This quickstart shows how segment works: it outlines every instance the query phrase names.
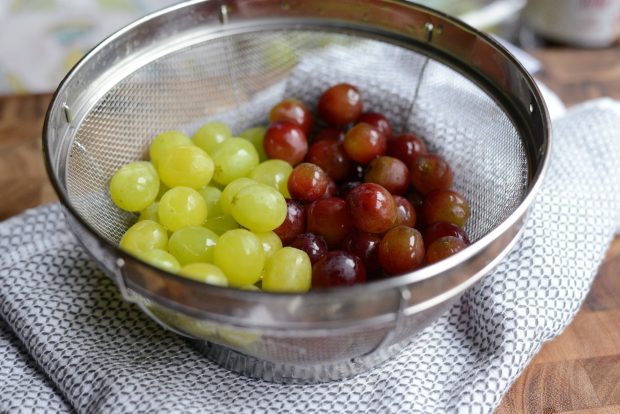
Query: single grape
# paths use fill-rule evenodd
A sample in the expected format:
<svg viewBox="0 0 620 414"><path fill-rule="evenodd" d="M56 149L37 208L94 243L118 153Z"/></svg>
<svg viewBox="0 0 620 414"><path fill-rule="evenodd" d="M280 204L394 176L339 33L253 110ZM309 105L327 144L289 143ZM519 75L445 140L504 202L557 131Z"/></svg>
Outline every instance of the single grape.
<svg viewBox="0 0 620 414"><path fill-rule="evenodd" d="M286 245L290 244L295 238L305 230L306 224L306 214L305 210L300 202L296 200L290 199L286 200L287 206L287 214L283 223L273 231L281 238L283 244Z"/></svg>
<svg viewBox="0 0 620 414"><path fill-rule="evenodd" d="M375 158L385 154L386 150L387 140L385 136L368 124L364 123L357 124L347 132L343 143L345 152L351 159L360 164L366 165Z"/></svg>
<svg viewBox="0 0 620 414"><path fill-rule="evenodd" d="M263 249L265 253L265 258L268 259L274 255L274 253L283 248L282 243L280 238L272 231L268 232L262 233L254 233L260 239Z"/></svg>
<svg viewBox="0 0 620 414"><path fill-rule="evenodd" d="M422 213L424 218L425 224L430 225L437 222L450 222L462 228L470 217L470 208L465 198L457 192L448 190L436 190L426 194L422 207Z"/></svg>
<svg viewBox="0 0 620 414"><path fill-rule="evenodd" d="M157 167L160 159L163 155L173 148L181 146L192 146L192 141L188 136L179 131L166 131L156 136L152 142L149 149L149 156L154 166Z"/></svg>
<svg viewBox="0 0 620 414"><path fill-rule="evenodd" d="M416 223L417 216L416 212L414 208L408 200L403 197L399 196L394 196L394 200L396 204L397 213L395 225L404 225L410 227L414 227Z"/></svg>
<svg viewBox="0 0 620 414"><path fill-rule="evenodd" d="M328 182L324 192L323 193L321 197L323 199L336 197L338 194L338 187L335 182L335 181L330 178L328 178Z"/></svg>
<svg viewBox="0 0 620 414"><path fill-rule="evenodd" d="M165 228L161 225L153 221L147 220L136 222L128 229L120 240L119 247L127 252L131 253L138 256L144 252L156 249L167 250L168 240L168 234Z"/></svg>
<svg viewBox="0 0 620 414"><path fill-rule="evenodd" d="M388 140L387 145L387 153L388 155L399 159L405 163L405 165L410 166L414 159L417 155L426 153L426 147L423 141L418 137L412 134L405 133Z"/></svg>
<svg viewBox="0 0 620 414"><path fill-rule="evenodd" d="M181 276L200 282L212 285L224 287L228 287L229 283L227 277L221 269L214 265L209 263L194 263L183 266L179 272Z"/></svg>
<svg viewBox="0 0 620 414"><path fill-rule="evenodd" d="M256 232L266 232L271 231L279 227L284 221L287 215L287 206L286 201L280 192L273 188L262 184L257 184L243 188L233 197L231 213L235 220L244 227Z"/></svg>
<svg viewBox="0 0 620 414"><path fill-rule="evenodd" d="M215 165L215 169L213 177L216 182L222 185L226 185L236 179L247 176L259 163L259 157L257 152L252 143L245 139L241 138L230 138L217 145L211 154Z"/></svg>
<svg viewBox="0 0 620 414"><path fill-rule="evenodd" d="M311 163L301 163L294 168L288 179L288 188L289 192L293 198L304 201L313 201L319 199L324 193L329 182L329 176L318 166Z"/></svg>
<svg viewBox="0 0 620 414"><path fill-rule="evenodd" d="M261 241L256 235L249 231L244 229L235 229L227 232L221 235L215 248L213 258L214 262L226 275L231 286L237 287L247 285L253 285L260 279L265 262L265 253Z"/></svg>
<svg viewBox="0 0 620 414"><path fill-rule="evenodd" d="M313 266L312 285L313 288L326 288L340 286L350 286L366 282L366 272L362 261L356 256L350 253L342 251L331 251L326 254Z"/></svg>
<svg viewBox="0 0 620 414"><path fill-rule="evenodd" d="M203 226L219 235L229 230L234 229L239 227L239 225L230 214L224 213L221 207L220 202L222 191L212 186L207 186L198 190L204 199L207 205L208 216L206 221Z"/></svg>
<svg viewBox="0 0 620 414"><path fill-rule="evenodd" d="M220 143L227 139L232 138L232 134L227 125L221 122L210 122L199 128L195 133L192 138L194 144L210 154L215 148Z"/></svg>
<svg viewBox="0 0 620 414"><path fill-rule="evenodd" d="M181 266L175 257L169 253L163 250L159 249L153 249L139 254L139 258L155 267L174 273L178 272L181 268Z"/></svg>
<svg viewBox="0 0 620 414"><path fill-rule="evenodd" d="M240 190L246 187L255 185L259 184L254 180L246 177L242 177L232 181L226 186L223 191L220 198L220 205L223 212L227 214L231 214L232 210L232 202L234 198Z"/></svg>
<svg viewBox="0 0 620 414"><path fill-rule="evenodd" d="M205 201L207 206L207 209L210 215L214 207L218 206L222 193L222 191L215 187L211 186L205 186L197 190L201 195Z"/></svg>
<svg viewBox="0 0 620 414"><path fill-rule="evenodd" d="M393 227L396 220L396 205L392 196L387 190L378 184L370 183L364 183L350 191L347 197L347 205L354 225L361 231L372 233L383 233Z"/></svg>
<svg viewBox="0 0 620 414"><path fill-rule="evenodd" d="M149 220L157 222L159 222L158 212L159 202L156 201L140 212L138 219L138 221Z"/></svg>
<svg viewBox="0 0 620 414"><path fill-rule="evenodd" d="M328 249L327 245L325 241L322 236L317 235L313 233L302 233L297 236L290 244L290 246L304 251L309 257L312 264L316 263L317 261L327 253Z"/></svg>
<svg viewBox="0 0 620 414"><path fill-rule="evenodd" d="M205 221L207 217L207 204L199 192L191 188L187 187L174 187L164 194L159 203L158 214L161 223L168 231L175 231L183 227L192 225L197 226L202 225Z"/></svg>
<svg viewBox="0 0 620 414"><path fill-rule="evenodd" d="M348 181L341 184L338 189L338 193L340 197L346 199L346 198L350 192L352 190L361 184L363 184L359 181Z"/></svg>
<svg viewBox="0 0 620 414"><path fill-rule="evenodd" d="M268 127L260 126L243 130L238 136L247 140L252 143L255 148L257 152L259 157L259 161L265 161L267 158L264 148L264 138L267 128Z"/></svg>
<svg viewBox="0 0 620 414"><path fill-rule="evenodd" d="M204 262L212 262L214 248L219 238L217 234L206 228L199 226L187 226L177 230L170 236L168 244L168 251L178 260L181 265L186 265L191 263Z"/></svg>
<svg viewBox="0 0 620 414"><path fill-rule="evenodd" d="M404 273L412 271L418 268L422 265L424 259L425 253L424 245L422 236L418 230L405 226L398 226L391 229L384 235L379 247L379 259L382 267L385 272L392 275Z"/></svg>
<svg viewBox="0 0 620 414"><path fill-rule="evenodd" d="M313 119L311 112L301 101L294 99L285 99L273 107L268 118L270 123L282 122L286 122L294 124L301 128L304 133L308 135L312 129Z"/></svg>
<svg viewBox="0 0 620 414"><path fill-rule="evenodd" d="M276 189L286 198L291 198L287 184L293 168L288 162L277 159L264 161L260 164L250 173L249 178L253 179L256 181L272 187Z"/></svg>
<svg viewBox="0 0 620 414"><path fill-rule="evenodd" d="M361 123L365 123L370 125L376 129L388 139L392 136L392 126L389 120L383 115L379 113L373 112L364 113L356 120L356 124Z"/></svg>
<svg viewBox="0 0 620 414"><path fill-rule="evenodd" d="M448 163L439 155L427 153L416 156L410 167L410 175L412 183L415 189L422 194L426 194L434 190L445 189L449 189L452 183L452 171Z"/></svg>
<svg viewBox="0 0 620 414"><path fill-rule="evenodd" d="M332 248L339 246L344 239L353 229L353 224L348 210L346 201L340 198L335 198L321 199L314 202L309 206L307 213L307 231L323 236L329 247Z"/></svg>
<svg viewBox="0 0 620 414"><path fill-rule="evenodd" d="M470 241L466 233L463 229L452 223L448 222L443 222L439 221L434 223L430 225L425 228L423 234L424 242L426 246L430 246L433 242L440 238L448 236L455 237L461 239L465 244L469 245Z"/></svg>
<svg viewBox="0 0 620 414"><path fill-rule="evenodd" d="M428 246L425 259L427 264L432 264L444 259L464 249L467 245L462 239L450 236L444 236L436 240Z"/></svg>
<svg viewBox="0 0 620 414"><path fill-rule="evenodd" d="M376 234L357 231L354 231L347 236L343 243L342 249L360 258L364 264L368 277L376 276L380 272L379 251L379 247L382 237Z"/></svg>
<svg viewBox="0 0 620 414"><path fill-rule="evenodd" d="M334 140L323 140L318 142L314 142L310 147L306 156L306 161L317 165L323 169L331 178L337 181L344 179L350 174L353 164L347 155L341 142Z"/></svg>
<svg viewBox="0 0 620 414"><path fill-rule="evenodd" d="M214 172L214 163L210 156L201 149L195 146L182 146L173 148L161 156L158 166L158 172L161 179L168 187L173 187L182 186L196 189L204 186L208 184L213 176Z"/></svg>
<svg viewBox="0 0 620 414"><path fill-rule="evenodd" d="M114 204L123 210L133 212L137 212L146 208L155 201L159 190L159 179L155 170L151 163L143 161L139 161L126 164L116 171L111 180L109 187L110 195Z"/></svg>
<svg viewBox="0 0 620 414"><path fill-rule="evenodd" d="M316 143L325 140L333 140L341 142L344 140L344 134L341 128L325 128L318 132L314 138L313 137L313 142Z"/></svg>
<svg viewBox="0 0 620 414"><path fill-rule="evenodd" d="M321 118L331 126L342 127L354 121L359 117L363 110L363 101L360 92L355 86L345 83L341 83L329 88L320 96L318 106L318 113Z"/></svg>
<svg viewBox="0 0 620 414"><path fill-rule="evenodd" d="M283 160L294 166L301 162L305 157L308 150L308 145L306 137L302 129L294 124L281 122L270 125L266 132L264 140L264 148L265 152L269 158Z"/></svg>
<svg viewBox="0 0 620 414"><path fill-rule="evenodd" d="M291 247L284 247L273 254L271 258L267 259L263 273L262 286L263 291L290 293L304 293L310 290L312 279L312 266L309 257L304 251Z"/></svg>
<svg viewBox="0 0 620 414"><path fill-rule="evenodd" d="M382 186L394 195L399 195L403 194L408 190L410 182L410 175L407 166L399 159L387 156L381 156L371 161L364 175L364 181L378 184Z"/></svg>

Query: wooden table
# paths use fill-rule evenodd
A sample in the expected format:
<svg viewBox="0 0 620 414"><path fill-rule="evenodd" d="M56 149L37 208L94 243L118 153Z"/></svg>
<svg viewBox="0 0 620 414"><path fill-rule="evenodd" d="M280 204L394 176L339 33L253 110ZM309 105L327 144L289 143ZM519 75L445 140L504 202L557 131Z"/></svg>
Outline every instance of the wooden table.
<svg viewBox="0 0 620 414"><path fill-rule="evenodd" d="M545 345L506 396L497 412L502 414L526 412L537 413L620 413L620 237L617 237L609 251L586 301L576 318L561 336ZM0 201L0 220L17 214L28 208L56 200L55 193L48 182L42 160L41 147L41 134L43 118L51 95L27 95L0 97ZM620 48L612 50L594 51L578 51L562 49L541 51L535 54L543 61L545 69L539 77L569 105L600 96L610 96L620 99Z"/></svg>

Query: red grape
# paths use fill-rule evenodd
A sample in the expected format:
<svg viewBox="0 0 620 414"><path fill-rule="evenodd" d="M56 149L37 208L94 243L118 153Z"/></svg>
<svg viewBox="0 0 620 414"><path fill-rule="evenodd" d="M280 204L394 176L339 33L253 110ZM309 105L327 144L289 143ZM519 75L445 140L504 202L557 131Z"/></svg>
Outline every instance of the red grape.
<svg viewBox="0 0 620 414"><path fill-rule="evenodd" d="M392 196L387 190L378 184L370 183L364 183L350 191L347 197L347 203L353 223L359 230L371 233L383 233L392 227L396 219L396 205Z"/></svg>
<svg viewBox="0 0 620 414"><path fill-rule="evenodd" d="M397 226L388 231L383 237L379 247L379 257L382 268L386 273L394 275L412 271L418 268L422 265L424 259L425 253L424 245L422 236L418 230L405 226Z"/></svg>
<svg viewBox="0 0 620 414"><path fill-rule="evenodd" d="M306 136L301 128L291 123L285 123L281 122L270 125L266 132L263 143L265 152L270 159L280 159L288 162L292 165L296 165L302 161L307 153L308 147Z"/></svg>
<svg viewBox="0 0 620 414"><path fill-rule="evenodd" d="M331 126L342 127L356 120L362 112L363 108L363 103L361 95L356 87L346 83L342 83L329 88L320 96L318 106L318 113L321 118Z"/></svg>
<svg viewBox="0 0 620 414"><path fill-rule="evenodd" d="M448 222L443 222L439 221L434 223L430 225L424 230L423 235L425 245L429 246L436 240L443 237L450 236L458 238L464 241L468 245L471 243L467 235L463 229L452 223Z"/></svg>
<svg viewBox="0 0 620 414"><path fill-rule="evenodd" d="M313 267L312 284L313 288L325 288L339 286L349 286L360 283L366 282L366 273L362 261L356 256L350 253L342 251L330 251L321 258Z"/></svg>
<svg viewBox="0 0 620 414"><path fill-rule="evenodd" d="M364 173L365 171L363 166L358 164L354 164L353 168L350 171L350 173L347 178L350 181L358 181L362 182L364 177Z"/></svg>
<svg viewBox="0 0 620 414"><path fill-rule="evenodd" d="M452 171L449 165L441 156L434 154L421 154L416 156L410 167L410 174L412 183L415 189L421 193L426 194L434 190L443 189L449 189L452 183Z"/></svg>
<svg viewBox="0 0 620 414"><path fill-rule="evenodd" d="M338 181L344 179L351 171L353 164L347 155L342 144L338 141L334 140L322 140L324 141L315 142L310 146L306 157L306 161L313 163L319 166L333 179Z"/></svg>
<svg viewBox="0 0 620 414"><path fill-rule="evenodd" d="M430 225L437 222L450 222L462 228L470 217L470 208L465 198L455 191L447 190L436 190L426 195L422 207L422 213L424 218L425 224Z"/></svg>
<svg viewBox="0 0 620 414"><path fill-rule="evenodd" d="M313 201L321 198L325 191L329 182L329 176L318 166L311 163L304 162L296 166L291 173L288 179L288 188L289 192L293 198L304 201Z"/></svg>
<svg viewBox="0 0 620 414"><path fill-rule="evenodd" d="M319 142L325 140L343 141L344 138L344 134L342 130L338 128L325 128L318 132L316 136L313 138L313 142Z"/></svg>
<svg viewBox="0 0 620 414"><path fill-rule="evenodd" d="M280 238L283 244L287 245L293 241L298 235L304 232L306 224L306 212L303 205L298 201L290 199L287 199L287 215L283 223L277 228L274 231Z"/></svg>
<svg viewBox="0 0 620 414"><path fill-rule="evenodd" d="M347 203L342 198L332 197L334 198L321 199L313 202L308 208L307 231L323 236L329 247L332 248L339 246L344 238L353 230L353 224L347 208Z"/></svg>
<svg viewBox="0 0 620 414"><path fill-rule="evenodd" d="M335 181L329 178L328 179L328 183L324 192L321 197L323 199L335 197L338 195L338 187L335 182Z"/></svg>
<svg viewBox="0 0 620 414"><path fill-rule="evenodd" d="M416 222L417 215L415 209L408 200L395 194L394 199L396 206L397 212L395 225L404 225L410 227L414 227Z"/></svg>
<svg viewBox="0 0 620 414"><path fill-rule="evenodd" d="M379 252L379 245L382 237L376 234L357 231L354 231L347 236L343 243L343 249L355 255L361 259L369 276L379 272L380 271Z"/></svg>
<svg viewBox="0 0 620 414"><path fill-rule="evenodd" d="M426 153L426 147L423 141L418 137L412 134L405 133L388 140L387 147L387 154L391 156L399 159L404 162L409 167L417 155Z"/></svg>
<svg viewBox="0 0 620 414"><path fill-rule="evenodd" d="M316 263L318 260L326 254L328 250L327 245L325 241L322 237L317 235L313 233L302 233L295 238L290 244L289 246L305 251L308 255L312 264Z"/></svg>
<svg viewBox="0 0 620 414"><path fill-rule="evenodd" d="M352 190L363 183L359 182L361 181L347 181L339 186L338 191L341 198L346 198L350 192Z"/></svg>
<svg viewBox="0 0 620 414"><path fill-rule="evenodd" d="M306 136L311 132L313 120L312 114L309 110L301 101L294 99L285 99L273 107L269 115L269 123L284 122L292 123L300 127Z"/></svg>
<svg viewBox="0 0 620 414"><path fill-rule="evenodd" d="M393 194L404 194L408 189L410 181L410 176L408 168L403 162L396 158L385 156L381 156L371 161L364 175L364 181L379 184Z"/></svg>
<svg viewBox="0 0 620 414"><path fill-rule="evenodd" d="M428 246L426 253L426 264L432 264L444 259L464 249L467 245L462 239L450 236L446 236L438 239Z"/></svg>
<svg viewBox="0 0 620 414"><path fill-rule="evenodd" d="M366 123L370 125L376 129L381 133L388 139L392 136L392 126L389 120L383 115L379 113L371 112L366 112L361 115L356 121L356 123Z"/></svg>
<svg viewBox="0 0 620 414"><path fill-rule="evenodd" d="M344 143L344 148L347 154L350 158L358 163L365 165L375 158L384 154L386 150L387 141L386 137L377 130L368 124L364 123L360 123L351 128L345 135Z"/></svg>

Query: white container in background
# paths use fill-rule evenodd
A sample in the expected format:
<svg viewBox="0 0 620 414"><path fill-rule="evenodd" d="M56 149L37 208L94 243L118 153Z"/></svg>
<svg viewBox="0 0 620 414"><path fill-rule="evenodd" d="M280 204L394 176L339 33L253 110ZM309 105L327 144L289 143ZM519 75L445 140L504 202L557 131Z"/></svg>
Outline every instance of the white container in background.
<svg viewBox="0 0 620 414"><path fill-rule="evenodd" d="M548 39L583 47L603 47L611 45L618 36L618 22L620 18L620 0L529 0L523 15L527 26L537 34Z"/></svg>

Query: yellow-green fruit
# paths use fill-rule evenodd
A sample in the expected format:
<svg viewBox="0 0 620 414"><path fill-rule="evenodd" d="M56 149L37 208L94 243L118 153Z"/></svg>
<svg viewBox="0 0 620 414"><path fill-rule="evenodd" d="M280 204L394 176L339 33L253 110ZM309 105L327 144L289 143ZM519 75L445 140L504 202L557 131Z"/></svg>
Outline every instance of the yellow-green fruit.
<svg viewBox="0 0 620 414"><path fill-rule="evenodd" d="M255 232L266 232L271 231L279 227L285 220L287 213L287 206L286 201L281 193L277 190L263 184L258 184L243 188L235 195L232 201L232 207L231 211L232 215L237 222L243 226Z"/></svg>
<svg viewBox="0 0 620 414"><path fill-rule="evenodd" d="M227 184L238 178L247 176L259 163L259 158L255 147L249 142L242 138L230 138L217 145L211 153L215 167L213 178L217 182L223 185Z"/></svg>
<svg viewBox="0 0 620 414"><path fill-rule="evenodd" d="M182 132L173 130L164 132L156 136L150 146L149 153L151 160L156 167L162 155L169 151L171 149L175 147L192 145L191 139Z"/></svg>
<svg viewBox="0 0 620 414"><path fill-rule="evenodd" d="M159 249L154 249L149 251L144 252L139 255L140 259L154 266L170 272L175 273L180 270L181 266L175 257L169 253L163 250Z"/></svg>
<svg viewBox="0 0 620 414"><path fill-rule="evenodd" d="M282 244L281 240L278 235L271 231L270 232L260 233L254 233L260 240L262 244L266 259L269 259L274 253L282 248Z"/></svg>
<svg viewBox="0 0 620 414"><path fill-rule="evenodd" d="M197 130L193 136L192 139L195 145L199 147L210 154L217 145L227 139L232 137L232 134L227 125L221 122L211 122L204 125Z"/></svg>
<svg viewBox="0 0 620 414"><path fill-rule="evenodd" d="M179 274L190 279L191 279L208 284L225 287L229 285L226 275L215 265L207 263L193 263L185 266L180 270Z"/></svg>
<svg viewBox="0 0 620 414"><path fill-rule="evenodd" d="M250 173L249 178L261 183L272 187L276 189L286 198L291 198L288 188L288 180L293 168L288 162L277 159L273 159L262 162Z"/></svg>
<svg viewBox="0 0 620 414"><path fill-rule="evenodd" d="M137 212L142 210L149 206L156 199L159 188L159 178L152 164L145 161L140 161L127 164L118 169L111 179L109 189L111 198L116 205L123 210L131 212Z"/></svg>
<svg viewBox="0 0 620 414"><path fill-rule="evenodd" d="M136 223L127 230L121 239L119 245L122 249L132 254L139 255L145 252L156 249L167 250L168 238L168 234L166 230L162 225L150 220L144 220Z"/></svg>
<svg viewBox="0 0 620 414"><path fill-rule="evenodd" d="M159 203L158 214L160 222L167 230L174 231L186 226L199 226L203 224L207 217L207 205L200 193L193 189L188 187L174 187L164 194Z"/></svg>
<svg viewBox="0 0 620 414"><path fill-rule="evenodd" d="M246 177L242 177L235 180L228 184L224 189L221 195L220 200L220 206L223 212L227 214L231 214L232 208L232 203L233 199L240 190L244 188L250 186L258 184L256 181Z"/></svg>
<svg viewBox="0 0 620 414"><path fill-rule="evenodd" d="M214 172L214 163L210 156L203 150L195 146L183 146L173 148L161 156L158 166L158 172L161 180L169 187L183 186L197 189L207 185L213 176Z"/></svg>
<svg viewBox="0 0 620 414"><path fill-rule="evenodd" d="M159 206L159 202L156 201L150 205L145 209L141 211L139 216L138 221L149 220L156 221L154 222L159 222L158 211Z"/></svg>
<svg viewBox="0 0 620 414"><path fill-rule="evenodd" d="M290 247L284 247L273 254L266 262L263 274L262 287L263 291L290 293L304 293L310 290L312 277L312 268L310 260L308 256L304 251Z"/></svg>
<svg viewBox="0 0 620 414"><path fill-rule="evenodd" d="M260 278L265 262L265 254L260 239L250 231L243 229L235 229L227 232L221 235L215 248L213 258L214 262L226 275L230 285L236 287L255 284Z"/></svg>
<svg viewBox="0 0 620 414"><path fill-rule="evenodd" d="M243 138L251 142L255 148L259 157L259 161L265 161L267 158L264 148L264 138L267 128L268 127L261 126L257 127L251 128L245 130L239 134L239 137Z"/></svg>
<svg viewBox="0 0 620 414"><path fill-rule="evenodd" d="M169 252L178 260L181 265L186 265L191 263L204 262L212 262L213 255L213 251L219 237L212 231L206 228L199 226L187 226L177 230L169 237L168 248Z"/></svg>

